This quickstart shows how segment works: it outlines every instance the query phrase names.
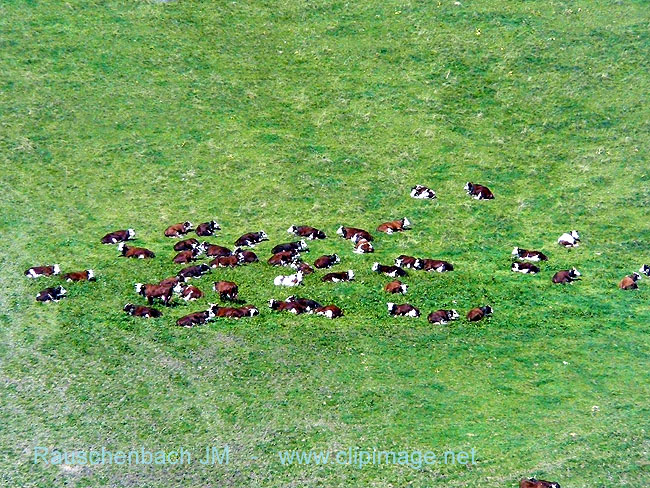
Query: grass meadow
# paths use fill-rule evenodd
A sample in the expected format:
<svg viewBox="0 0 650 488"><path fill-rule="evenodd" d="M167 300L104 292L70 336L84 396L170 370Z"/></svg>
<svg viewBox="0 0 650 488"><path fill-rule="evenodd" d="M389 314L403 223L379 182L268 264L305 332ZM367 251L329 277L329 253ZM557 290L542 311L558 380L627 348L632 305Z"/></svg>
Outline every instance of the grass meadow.
<svg viewBox="0 0 650 488"><path fill-rule="evenodd" d="M643 279L635 292L617 290L618 280L650 261L650 136L649 83L650 13L647 1L335 1L99 1L3 0L0 11L0 486L29 487L515 487L523 475L558 481L563 488L640 487L649 482L650 376L650 279ZM307 260L336 251L343 261L334 270L355 270L355 283L321 283L322 272L307 276L300 295L341 306L346 316L337 320L270 312L265 302L294 293L272 286L278 270L262 262L232 270L217 270L193 283L206 292L205 300L163 309L161 319L139 320L121 312L125 302L144 303L133 291L134 282L155 282L180 270L164 228L181 220L202 221L217 219L223 228L211 242L229 246L244 232L264 229L271 239L254 249L265 262L273 245L290 240L289 224L308 224L325 230L329 239L311 242ZM49 466L32 462L35 445L58 449L196 448L226 444L232 449L228 466ZM409 273L405 298L426 314L439 308L455 308L463 315L474 306L490 304L495 312L488 321L432 326L425 319L389 318L383 288L388 279L369 271L374 260L388 264L401 253L451 260L457 270L444 274ZM404 450L477 450L476 464L425 466L283 466L278 459L278 450L307 449L334 451L351 447ZM260 316L240 321L219 320L193 330L175 327L177 317L219 301L210 287L217 278L237 281L243 299L260 307ZM68 297L59 303L36 304L34 294L61 278L25 279L26 267L56 263L65 271L94 268L97 282L66 285ZM380 222L407 216L414 230L396 235L375 234L375 255L358 255L334 233L341 224L374 230ZM135 227L138 244L157 252L154 261L126 260L98 241L106 232ZM544 250L550 259L535 277L510 272L512 247ZM550 284L554 271L577 266L584 279L570 287ZM467 180L490 186L496 200L472 201L462 189ZM570 252L556 245L557 236L575 227L584 241ZM418 182L437 190L436 201L411 200L408 190Z"/></svg>

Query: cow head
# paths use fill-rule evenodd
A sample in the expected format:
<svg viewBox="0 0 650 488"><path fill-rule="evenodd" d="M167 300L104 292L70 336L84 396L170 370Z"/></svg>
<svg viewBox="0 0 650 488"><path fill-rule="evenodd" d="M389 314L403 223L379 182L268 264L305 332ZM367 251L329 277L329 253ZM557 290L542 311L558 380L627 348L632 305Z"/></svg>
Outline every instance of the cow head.
<svg viewBox="0 0 650 488"><path fill-rule="evenodd" d="M259 236L260 240L268 240L268 236L263 230L259 232Z"/></svg>
<svg viewBox="0 0 650 488"><path fill-rule="evenodd" d="M89 269L85 271L87 271L88 280L94 280L95 278L94 270L90 269Z"/></svg>
<svg viewBox="0 0 650 488"><path fill-rule="evenodd" d="M377 272L379 269L380 264L378 262L374 262L376 263L373 263L372 267L372 271Z"/></svg>
<svg viewBox="0 0 650 488"><path fill-rule="evenodd" d="M258 315L259 315L259 311L256 307L252 306L247 307L249 308L243 307L246 308L247 314L248 315L251 317Z"/></svg>
<svg viewBox="0 0 650 488"><path fill-rule="evenodd" d="M650 265L647 265L647 264L640 267L639 272L646 275L646 276L650 276Z"/></svg>
<svg viewBox="0 0 650 488"><path fill-rule="evenodd" d="M333 263L336 264L340 263L340 258L337 253L332 255L333 259ZM648 273L650 273L650 267L648 270Z"/></svg>
<svg viewBox="0 0 650 488"><path fill-rule="evenodd" d="M58 274L59 274L61 270L60 271L60 266L58 264L54 264L53 267L53 274L57 275Z"/></svg>
<svg viewBox="0 0 650 488"><path fill-rule="evenodd" d="M268 303L270 308L274 310L277 309L280 303L280 302L274 299L270 299Z"/></svg>
<svg viewBox="0 0 650 488"><path fill-rule="evenodd" d="M299 251L303 251L308 252L309 250L306 241L303 239L304 240L300 240L298 248Z"/></svg>
<svg viewBox="0 0 650 488"><path fill-rule="evenodd" d="M513 264L512 262L511 269L513 271L519 271L519 264L518 262L514 262Z"/></svg>
<svg viewBox="0 0 650 488"><path fill-rule="evenodd" d="M451 320L455 320L459 318L460 316L456 310L454 309L452 309L448 315L449 319Z"/></svg>
<svg viewBox="0 0 650 488"><path fill-rule="evenodd" d="M55 290L55 293L59 296L63 296L67 294L67 290L61 286L57 286L54 290Z"/></svg>
<svg viewBox="0 0 650 488"><path fill-rule="evenodd" d="M124 306L123 310L130 313L135 309L135 305L131 304L132 303L128 303Z"/></svg>
<svg viewBox="0 0 650 488"><path fill-rule="evenodd" d="M493 313L493 308L490 306L483 306L485 307L481 307L481 309L484 313L484 314L488 315Z"/></svg>
<svg viewBox="0 0 650 488"><path fill-rule="evenodd" d="M396 307L397 306L393 303L389 302L388 304L387 302L387 308L389 313L391 314L395 311Z"/></svg>
<svg viewBox="0 0 650 488"><path fill-rule="evenodd" d="M221 230L221 228L217 221L213 220L211 221L210 222L210 227L214 230Z"/></svg>
<svg viewBox="0 0 650 488"><path fill-rule="evenodd" d="M287 233L291 234L295 234L296 230L297 232L297 228L294 224L287 229Z"/></svg>
<svg viewBox="0 0 650 488"><path fill-rule="evenodd" d="M629 277L635 282L638 281L640 278L641 280L641 275L639 273L635 272Z"/></svg>
<svg viewBox="0 0 650 488"><path fill-rule="evenodd" d="M345 231L343 226L341 226L337 229L336 233L340 236L343 237L345 235Z"/></svg>
<svg viewBox="0 0 650 488"><path fill-rule="evenodd" d="M127 230L127 238L129 239L133 239L135 237L135 233L134 229L130 228L128 229Z"/></svg>
<svg viewBox="0 0 650 488"><path fill-rule="evenodd" d="M204 274L210 271L210 266L206 264L202 264L198 266L202 274Z"/></svg>
<svg viewBox="0 0 650 488"><path fill-rule="evenodd" d="M354 274L353 270L348 270L347 275L348 273L348 278L349 280L353 280L355 275Z"/></svg>
<svg viewBox="0 0 650 488"><path fill-rule="evenodd" d="M177 294L181 294L184 288L184 285L179 282L172 288L172 291Z"/></svg>
<svg viewBox="0 0 650 488"><path fill-rule="evenodd" d="M515 247L512 252L511 255L514 256L520 256L520 249L519 247Z"/></svg>
<svg viewBox="0 0 650 488"><path fill-rule="evenodd" d="M184 221L186 222L183 222L183 227L186 231L191 229L192 227L192 223L188 221Z"/></svg>
<svg viewBox="0 0 650 488"><path fill-rule="evenodd" d="M578 231L574 230L573 229L570 233L570 234L576 241L580 241L580 237L578 233Z"/></svg>
<svg viewBox="0 0 650 488"><path fill-rule="evenodd" d="M119 244L117 248L119 252L124 253L128 248L124 242L123 242Z"/></svg>
<svg viewBox="0 0 650 488"><path fill-rule="evenodd" d="M570 274L571 278L575 278L581 276L581 274L574 266L569 272L569 276Z"/></svg>
<svg viewBox="0 0 650 488"><path fill-rule="evenodd" d="M210 318L213 318L215 315L216 311L220 308L221 308L218 304L214 304L210 303L208 309L208 314Z"/></svg>
<svg viewBox="0 0 650 488"><path fill-rule="evenodd" d="M473 184L471 182L467 182L464 188L468 193L471 193L473 189Z"/></svg>

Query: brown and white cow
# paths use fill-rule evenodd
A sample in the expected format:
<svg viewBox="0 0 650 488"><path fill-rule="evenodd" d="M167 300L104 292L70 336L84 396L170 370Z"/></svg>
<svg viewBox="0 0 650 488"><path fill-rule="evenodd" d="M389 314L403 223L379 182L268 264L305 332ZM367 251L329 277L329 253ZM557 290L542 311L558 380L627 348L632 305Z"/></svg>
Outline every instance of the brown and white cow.
<svg viewBox="0 0 650 488"><path fill-rule="evenodd" d="M180 283L184 283L185 282L185 278L181 276L172 276L174 277L169 277L162 280L158 283L161 286L170 286L174 287Z"/></svg>
<svg viewBox="0 0 650 488"><path fill-rule="evenodd" d="M174 287L170 285L148 284L136 283L134 286L136 293L146 298L149 304L152 304L154 299L160 300L165 306L169 305L172 298Z"/></svg>
<svg viewBox="0 0 650 488"><path fill-rule="evenodd" d="M211 221L199 224L196 228L195 232L198 236L205 237L214 235L215 231L222 229L215 220L211 220Z"/></svg>
<svg viewBox="0 0 650 488"><path fill-rule="evenodd" d="M560 284L572 283L573 281L577 281L581 274L575 267L570 270L563 270L559 271L553 276L552 281L553 283Z"/></svg>
<svg viewBox="0 0 650 488"><path fill-rule="evenodd" d="M311 274L315 272L313 268L306 263L301 261L297 261L290 264L290 267L298 271L302 272L303 275L307 275Z"/></svg>
<svg viewBox="0 0 650 488"><path fill-rule="evenodd" d="M494 196L491 190L485 186L468 182L464 188L469 196L478 200L483 200L494 199Z"/></svg>
<svg viewBox="0 0 650 488"><path fill-rule="evenodd" d="M624 277L619 284L619 288L623 290L628 290L637 289L638 287L637 281L641 278L640 274L635 272L631 275Z"/></svg>
<svg viewBox="0 0 650 488"><path fill-rule="evenodd" d="M538 480L534 478L527 479L525 478L521 480L520 479L519 488L561 488L558 482L551 482L543 480Z"/></svg>
<svg viewBox="0 0 650 488"><path fill-rule="evenodd" d="M234 267L238 266L241 262L241 256L231 255L229 256L223 256L217 257L211 261L210 261L209 265L213 268L222 267Z"/></svg>
<svg viewBox="0 0 650 488"><path fill-rule="evenodd" d="M477 307L470 310L467 315L467 320L473 322L482 320L485 317L493 313L493 309L489 306L483 306L481 307Z"/></svg>
<svg viewBox="0 0 650 488"><path fill-rule="evenodd" d="M639 272L646 275L650 277L650 265L645 264L640 267Z"/></svg>
<svg viewBox="0 0 650 488"><path fill-rule="evenodd" d="M459 315L457 311L453 309L445 310L447 309L441 309L430 313L428 317L428 322L433 324L444 325L450 322L459 318Z"/></svg>
<svg viewBox="0 0 650 488"><path fill-rule="evenodd" d="M395 260L395 265L404 268L416 269L417 270L422 268L421 260L412 256L404 255L399 255Z"/></svg>
<svg viewBox="0 0 650 488"><path fill-rule="evenodd" d="M193 285L179 285L173 290L180 294L180 298L186 301L192 301L200 299L204 296L203 292L197 287Z"/></svg>
<svg viewBox="0 0 650 488"><path fill-rule="evenodd" d="M190 262L196 261L197 258L200 253L200 249L195 249L191 250L187 250L179 252L173 259L173 262L177 264L186 264Z"/></svg>
<svg viewBox="0 0 650 488"><path fill-rule="evenodd" d="M397 316L420 317L420 311L415 307L407 303L399 305L392 303L387 303L388 313L392 316Z"/></svg>
<svg viewBox="0 0 650 488"><path fill-rule="evenodd" d="M120 230L109 233L104 236L100 241L104 244L117 244L135 238L135 233L134 229L128 229L124 230Z"/></svg>
<svg viewBox="0 0 650 488"><path fill-rule="evenodd" d="M252 305L246 305L242 307L238 308L228 307L222 307L218 305L212 304L210 306L211 311L213 312L215 317L225 318L229 318L238 319L246 317L251 317L259 314L259 310Z"/></svg>
<svg viewBox="0 0 650 488"><path fill-rule="evenodd" d="M182 277L186 280L192 278L198 278L210 271L210 266L203 264L199 264L201 265L190 266L183 269L179 271L178 276Z"/></svg>
<svg viewBox="0 0 650 488"><path fill-rule="evenodd" d="M241 236L236 240L234 244L239 247L253 247L262 242L269 240L267 235L263 230L258 232L254 232L246 233Z"/></svg>
<svg viewBox="0 0 650 488"><path fill-rule="evenodd" d="M288 243L280 244L275 246L271 249L271 253L274 254L282 252L291 252L296 253L305 252L309 252L308 246L304 240L300 240L302 241L297 241Z"/></svg>
<svg viewBox="0 0 650 488"><path fill-rule="evenodd" d="M558 238L558 244L566 248L578 247L581 240L578 231L574 230L563 234Z"/></svg>
<svg viewBox="0 0 650 488"><path fill-rule="evenodd" d="M57 263L53 265L31 267L24 272L24 275L30 278L36 278L57 275L61 273L60 267Z"/></svg>
<svg viewBox="0 0 650 488"><path fill-rule="evenodd" d="M213 290L219 294L222 300L227 300L234 301L238 300L238 287L236 283L228 281L219 281L214 283Z"/></svg>
<svg viewBox="0 0 650 488"><path fill-rule="evenodd" d="M408 289L407 285L398 280L389 282L384 289L387 293L396 294L406 294Z"/></svg>
<svg viewBox="0 0 650 488"><path fill-rule="evenodd" d="M525 261L537 262L542 261L546 261L549 259L546 255L539 251L522 249L518 247L515 247L511 254L512 254L513 258L518 259Z"/></svg>
<svg viewBox="0 0 650 488"><path fill-rule="evenodd" d="M409 229L411 224L407 218L403 218L401 219L387 222L383 223L377 227L377 231L382 232L389 234L395 233L396 232L400 232Z"/></svg>
<svg viewBox="0 0 650 488"><path fill-rule="evenodd" d="M331 255L325 255L321 256L314 261L314 266L318 269L326 269L340 263L340 258L336 253Z"/></svg>
<svg viewBox="0 0 650 488"><path fill-rule="evenodd" d="M325 239L326 237L325 233L322 231L313 227L307 226L299 226L293 225L286 231L289 233L301 237L312 240L319 239Z"/></svg>
<svg viewBox="0 0 650 488"><path fill-rule="evenodd" d="M130 315L137 317L148 318L156 318L162 316L162 313L158 310L154 308L128 303L124 306L123 310Z"/></svg>
<svg viewBox="0 0 650 488"><path fill-rule="evenodd" d="M323 282L340 282L353 281L355 276L352 270L346 271L329 273L323 276L322 279Z"/></svg>
<svg viewBox="0 0 650 488"><path fill-rule="evenodd" d="M151 251L145 248L135 247L131 247L121 242L118 246L118 250L123 257L139 259L150 259L155 257L155 254Z"/></svg>
<svg viewBox="0 0 650 488"><path fill-rule="evenodd" d="M513 262L511 266L511 271L526 274L535 274L540 272L540 268L530 263L522 262Z"/></svg>
<svg viewBox="0 0 650 488"><path fill-rule="evenodd" d="M205 253L209 257L218 257L231 256L233 253L229 248L217 245L211 244L207 242L202 242L201 247Z"/></svg>
<svg viewBox="0 0 650 488"><path fill-rule="evenodd" d="M170 226L163 232L166 237L174 238L181 237L187 234L192 228L192 223L188 221L177 223Z"/></svg>
<svg viewBox="0 0 650 488"><path fill-rule="evenodd" d="M317 308L321 308L323 306L318 302L311 299L302 297L298 297L294 295L288 297L284 302L291 303L297 303L305 307L309 314L310 313L314 312Z"/></svg>
<svg viewBox="0 0 650 488"><path fill-rule="evenodd" d="M337 234L345 239L349 240L353 240L354 236L359 236L358 238L364 239L372 242L373 238L371 234L365 230L357 228L341 226L337 229Z"/></svg>
<svg viewBox="0 0 650 488"><path fill-rule="evenodd" d="M397 266L391 265L382 265L376 261L372 266L372 271L386 275L393 278L406 276L407 272L403 269Z"/></svg>
<svg viewBox="0 0 650 488"><path fill-rule="evenodd" d="M287 266L299 260L300 260L300 255L293 251L282 251L274 254L267 261L269 265L276 266Z"/></svg>
<svg viewBox="0 0 650 488"><path fill-rule="evenodd" d="M429 259L423 258L425 259L420 259L421 265L421 269L426 271L447 272L455 270L452 264L443 260Z"/></svg>
<svg viewBox="0 0 650 488"><path fill-rule="evenodd" d="M317 308L314 312L318 315L324 316L330 319L333 319L341 317L344 315L341 309L335 305L328 305L326 306Z"/></svg>
<svg viewBox="0 0 650 488"><path fill-rule="evenodd" d="M303 284L303 274L301 271L297 271L295 274L289 275L279 275L274 278L274 286L283 286L290 287L299 286Z"/></svg>
<svg viewBox="0 0 650 488"><path fill-rule="evenodd" d="M352 240L355 246L353 252L359 254L370 253L374 253L374 248L371 242L358 236L354 236Z"/></svg>
<svg viewBox="0 0 650 488"><path fill-rule="evenodd" d="M176 325L183 327L190 328L196 326L205 324L215 316L214 312L210 309L207 310L196 312L187 315L180 318L176 321Z"/></svg>
<svg viewBox="0 0 650 488"><path fill-rule="evenodd" d="M190 239L185 239L177 242L173 247L174 250L178 252L182 251L193 250L201 247L198 240L194 238L188 238Z"/></svg>
<svg viewBox="0 0 650 488"><path fill-rule="evenodd" d="M95 281L96 279L94 272L91 268L87 270L67 273L62 278L69 282L88 281Z"/></svg>
<svg viewBox="0 0 650 488"><path fill-rule="evenodd" d="M416 199L436 199L436 195L435 191L425 186L421 185L416 185L411 189L410 196Z"/></svg>
<svg viewBox="0 0 650 488"><path fill-rule="evenodd" d="M60 300L66 296L67 290L60 286L55 287L49 287L42 290L36 295L36 300L39 302L48 302L52 301L55 302Z"/></svg>
<svg viewBox="0 0 650 488"><path fill-rule="evenodd" d="M258 262L259 260L257 256L253 251L249 250L245 250L238 248L232 253L239 259L239 264L248 264Z"/></svg>
<svg viewBox="0 0 650 488"><path fill-rule="evenodd" d="M310 313L310 311L307 307L300 303L296 302L279 301L272 298L269 302L269 306L272 310L279 311L285 311L297 315L299 314Z"/></svg>

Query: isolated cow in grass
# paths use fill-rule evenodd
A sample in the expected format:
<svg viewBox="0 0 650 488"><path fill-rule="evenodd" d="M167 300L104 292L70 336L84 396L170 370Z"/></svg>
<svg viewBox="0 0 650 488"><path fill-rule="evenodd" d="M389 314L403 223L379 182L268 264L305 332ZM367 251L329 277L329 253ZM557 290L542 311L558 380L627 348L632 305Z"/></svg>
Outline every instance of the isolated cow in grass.
<svg viewBox="0 0 650 488"><path fill-rule="evenodd" d="M96 279L94 272L92 269L85 270L76 272L70 272L63 275L63 279L69 282L90 281L95 281Z"/></svg>
<svg viewBox="0 0 650 488"><path fill-rule="evenodd" d="M575 267L569 270L563 270L556 272L552 279L552 283L561 284L571 283L578 280L581 274Z"/></svg>
<svg viewBox="0 0 650 488"><path fill-rule="evenodd" d="M492 314L493 310L491 306L483 306L481 307L477 307L470 310L467 314L467 320L471 322L475 322L481 320L487 316Z"/></svg>
<svg viewBox="0 0 650 488"><path fill-rule="evenodd" d="M386 233L387 234L392 234L396 232L400 232L409 229L411 224L407 218L403 218L401 219L387 222L383 223L377 227L377 231Z"/></svg>
<svg viewBox="0 0 650 488"><path fill-rule="evenodd" d="M436 195L435 191L425 186L421 185L416 185L411 189L410 196L416 199L436 199Z"/></svg>
<svg viewBox="0 0 650 488"><path fill-rule="evenodd" d="M67 290L60 286L55 287L49 287L42 290L36 295L36 300L39 302L55 302L60 300L66 296Z"/></svg>
<svg viewBox="0 0 650 488"><path fill-rule="evenodd" d="M109 233L104 236L100 241L104 244L116 244L130 240L135 238L135 233L134 229L127 229L125 230L120 230Z"/></svg>
<svg viewBox="0 0 650 488"><path fill-rule="evenodd" d="M216 231L221 229L218 223L214 220L208 222L202 223L197 226L195 231L198 236L204 237L213 236Z"/></svg>
<svg viewBox="0 0 650 488"><path fill-rule="evenodd" d="M569 232L562 234L558 239L558 244L566 248L578 247L581 240L578 231L573 230Z"/></svg>
<svg viewBox="0 0 650 488"><path fill-rule="evenodd" d="M464 188L469 196L475 199L480 200L485 200L494 199L494 196L491 190L485 186L468 182Z"/></svg>
<svg viewBox="0 0 650 488"><path fill-rule="evenodd" d="M24 272L24 275L30 278L35 278L51 276L60 274L61 270L58 264L52 265L31 267Z"/></svg>
<svg viewBox="0 0 650 488"><path fill-rule="evenodd" d="M185 235L192 230L192 223L188 221L175 224L168 227L164 232L164 236L171 238L176 238L181 237Z"/></svg>
<svg viewBox="0 0 650 488"><path fill-rule="evenodd" d="M540 268L530 263L522 262L514 262L511 266L511 271L526 274L535 274L540 272Z"/></svg>
<svg viewBox="0 0 650 488"><path fill-rule="evenodd" d="M384 289L387 293L396 294L406 294L408 289L407 285L398 280L389 282Z"/></svg>
<svg viewBox="0 0 650 488"><path fill-rule="evenodd" d="M637 281L641 279L641 275L636 272L632 274L623 278L619 284L619 288L623 290L628 290L637 289L638 287Z"/></svg>
<svg viewBox="0 0 650 488"><path fill-rule="evenodd" d="M412 305L407 303L398 305L394 303L387 303L387 307L389 315L394 316L404 316L411 317L415 318L420 316L420 312L417 308Z"/></svg>
<svg viewBox="0 0 650 488"><path fill-rule="evenodd" d="M335 305L329 305L315 309L314 313L318 315L325 316L326 318L333 319L341 317L344 315L343 311Z"/></svg>
<svg viewBox="0 0 650 488"><path fill-rule="evenodd" d="M293 225L286 231L289 233L301 237L312 240L319 239L325 239L326 237L325 233L322 231L313 227L307 226L299 226Z"/></svg>

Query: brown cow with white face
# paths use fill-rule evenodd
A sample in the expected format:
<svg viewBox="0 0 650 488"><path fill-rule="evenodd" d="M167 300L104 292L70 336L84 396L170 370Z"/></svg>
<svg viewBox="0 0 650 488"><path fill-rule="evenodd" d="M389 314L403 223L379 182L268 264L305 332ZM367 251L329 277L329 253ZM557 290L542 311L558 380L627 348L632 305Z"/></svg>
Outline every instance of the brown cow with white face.
<svg viewBox="0 0 650 488"><path fill-rule="evenodd" d="M330 319L333 319L341 317L344 315L341 309L335 305L328 305L326 306L317 308L314 312L318 315L324 316Z"/></svg>
<svg viewBox="0 0 650 488"><path fill-rule="evenodd" d="M214 268L221 267L234 267L238 266L241 262L241 258L238 256L233 255L229 256L224 256L218 257L210 261L209 265Z"/></svg>
<svg viewBox="0 0 650 488"><path fill-rule="evenodd" d="M450 322L459 318L459 315L457 311L453 309L448 310L440 309L429 314L428 318L428 322L439 325L444 325Z"/></svg>
<svg viewBox="0 0 650 488"><path fill-rule="evenodd" d="M455 269L451 263L442 260L432 259L424 259L420 259L421 265L421 269L426 271L445 272L453 271Z"/></svg>
<svg viewBox="0 0 650 488"><path fill-rule="evenodd" d="M207 242L202 242L201 247L205 253L209 257L220 257L231 256L233 253L229 248L217 245L211 244Z"/></svg>
<svg viewBox="0 0 650 488"><path fill-rule="evenodd" d="M395 265L402 268L408 268L417 270L422 268L421 260L412 256L404 255L399 255L395 260Z"/></svg>
<svg viewBox="0 0 650 488"><path fill-rule="evenodd" d="M200 299L204 296L203 292L197 287L192 285L177 285L174 290L176 292L180 295L180 298L186 301L192 301Z"/></svg>
<svg viewBox="0 0 650 488"><path fill-rule="evenodd" d="M39 302L56 302L62 299L66 296L67 292L61 285L56 287L49 287L42 290L36 295L36 300Z"/></svg>
<svg viewBox="0 0 650 488"><path fill-rule="evenodd" d="M436 199L436 195L435 191L425 186L421 185L416 185L411 189L410 196L416 199Z"/></svg>
<svg viewBox="0 0 650 488"><path fill-rule="evenodd" d="M518 247L515 247L511 254L512 254L513 258L518 259L525 261L537 262L542 261L546 261L549 259L546 255L539 251L522 249Z"/></svg>
<svg viewBox="0 0 650 488"><path fill-rule="evenodd" d="M191 278L198 278L207 273L210 272L210 266L204 264L200 264L202 265L191 266L184 268L178 272L178 276L183 278L187 280Z"/></svg>
<svg viewBox="0 0 650 488"><path fill-rule="evenodd" d="M562 270L557 272L552 278L552 282L558 284L562 284L571 283L578 280L581 274L575 267L570 270Z"/></svg>
<svg viewBox="0 0 650 488"><path fill-rule="evenodd" d="M198 236L205 237L214 235L216 231L221 229L218 223L214 220L208 222L202 223L197 226L195 231Z"/></svg>
<svg viewBox="0 0 650 488"><path fill-rule="evenodd" d="M411 317L415 318L420 316L420 311L415 307L408 303L397 305L394 303L387 303L388 313L392 316L404 316Z"/></svg>
<svg viewBox="0 0 650 488"><path fill-rule="evenodd" d="M196 261L197 257L201 253L200 249L196 248L197 249L181 251L173 258L173 262L177 264L186 264L190 262Z"/></svg>
<svg viewBox="0 0 650 488"><path fill-rule="evenodd" d="M148 318L156 318L162 316L162 313L158 310L154 308L127 303L124 307L123 310L130 315L137 317Z"/></svg>
<svg viewBox="0 0 650 488"><path fill-rule="evenodd" d="M519 488L561 488L558 482L551 482L543 480L538 480L534 478L527 479L525 478L521 480L520 479Z"/></svg>
<svg viewBox="0 0 650 488"><path fill-rule="evenodd" d="M60 267L57 263L53 265L31 267L24 272L24 275L29 278L37 278L47 276L57 275L61 273Z"/></svg>
<svg viewBox="0 0 650 488"><path fill-rule="evenodd" d="M398 280L396 280L388 283L385 287L385 292L393 294L406 294L408 289L407 285Z"/></svg>
<svg viewBox="0 0 650 488"><path fill-rule="evenodd" d="M245 250L238 248L232 253L239 259L239 264L248 264L258 262L259 260L257 256L253 251L249 250Z"/></svg>
<svg viewBox="0 0 650 488"><path fill-rule="evenodd" d="M300 255L293 251L282 251L274 254L268 260L268 264L275 266L287 266L300 260Z"/></svg>
<svg viewBox="0 0 650 488"><path fill-rule="evenodd" d="M355 276L352 270L346 271L329 273L323 276L322 279L323 282L336 282L353 281Z"/></svg>
<svg viewBox="0 0 650 488"><path fill-rule="evenodd" d="M293 225L286 231L289 233L301 237L312 240L319 239L325 239L326 237L325 233L322 231L313 227L307 226L299 226Z"/></svg>
<svg viewBox="0 0 650 488"><path fill-rule="evenodd" d="M96 279L94 272L91 268L87 270L67 273L62 278L69 282L90 281L95 281Z"/></svg>
<svg viewBox="0 0 650 488"><path fill-rule="evenodd" d="M269 240L267 234L263 231L254 232L246 233L241 236L235 241L235 245L239 247L253 247L262 242Z"/></svg>
<svg viewBox="0 0 650 488"><path fill-rule="evenodd" d="M511 266L511 271L526 274L535 274L540 272L540 268L530 263L522 262L514 262Z"/></svg>
<svg viewBox="0 0 650 488"><path fill-rule="evenodd" d="M227 300L234 301L238 300L238 287L236 283L228 281L219 281L214 283L213 290L219 294L222 300Z"/></svg>
<svg viewBox="0 0 650 488"><path fill-rule="evenodd" d="M205 324L215 316L214 312L210 309L203 311L195 312L182 317L177 320L176 323L179 326L189 328L196 326Z"/></svg>
<svg viewBox="0 0 650 488"><path fill-rule="evenodd" d="M315 272L313 268L306 263L301 261L296 261L292 263L289 266L294 269L301 272L303 275L307 275L311 274Z"/></svg>
<svg viewBox="0 0 650 488"><path fill-rule="evenodd" d="M406 276L407 272L401 268L397 266L389 265L391 266L383 265L379 264L381 263L375 262L372 266L372 271L386 275L393 278Z"/></svg>
<svg viewBox="0 0 650 488"><path fill-rule="evenodd" d="M188 221L175 224L168 227L164 232L164 236L171 238L176 238L181 237L187 234L192 228L192 223Z"/></svg>
<svg viewBox="0 0 650 488"><path fill-rule="evenodd" d="M100 241L104 244L117 244L135 238L135 233L134 229L128 229L124 230L120 230L109 233L104 236Z"/></svg>
<svg viewBox="0 0 650 488"><path fill-rule="evenodd" d="M174 250L178 252L182 251L193 250L201 247L198 240L194 238L190 238L184 240L178 241L173 247Z"/></svg>
<svg viewBox="0 0 650 488"><path fill-rule="evenodd" d="M352 240L355 246L353 252L359 254L370 253L374 253L374 248L371 242L358 236L354 236Z"/></svg>
<svg viewBox="0 0 650 488"><path fill-rule="evenodd" d="M402 219L386 222L378 226L377 229L379 232L383 232L389 234L395 233L396 232L400 232L409 229L411 224L407 218L402 218Z"/></svg>
<svg viewBox="0 0 650 488"><path fill-rule="evenodd" d="M300 303L296 302L279 301L272 298L269 302L269 308L276 311L285 311L297 315L299 314L310 313L310 311L307 307Z"/></svg>
<svg viewBox="0 0 650 488"><path fill-rule="evenodd" d="M134 286L136 293L146 298L149 304L152 304L154 299L160 300L165 306L169 306L173 293L174 287L170 285L148 284L136 283Z"/></svg>
<svg viewBox="0 0 650 488"><path fill-rule="evenodd" d="M314 261L314 266L318 269L326 269L340 263L340 258L336 253L331 255L325 255L321 256Z"/></svg>
<svg viewBox="0 0 650 488"><path fill-rule="evenodd" d="M145 248L127 246L125 243L120 243L118 246L118 250L123 257L139 259L151 259L155 257L155 254L151 251Z"/></svg>
<svg viewBox="0 0 650 488"><path fill-rule="evenodd" d="M371 234L365 230L357 228L341 226L337 229L337 234L345 239L349 240L353 240L357 235L359 239L364 239L367 241L372 241L373 239Z"/></svg>

